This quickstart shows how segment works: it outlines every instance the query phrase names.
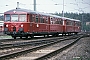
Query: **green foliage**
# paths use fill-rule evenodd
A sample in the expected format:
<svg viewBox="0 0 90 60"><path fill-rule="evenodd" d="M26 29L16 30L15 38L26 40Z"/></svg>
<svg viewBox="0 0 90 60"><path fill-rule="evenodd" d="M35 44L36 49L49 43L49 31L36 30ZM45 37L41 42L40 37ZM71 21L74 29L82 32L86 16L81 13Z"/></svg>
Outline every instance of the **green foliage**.
<svg viewBox="0 0 90 60"><path fill-rule="evenodd" d="M90 31L90 25L84 25L84 30L89 31Z"/></svg>
<svg viewBox="0 0 90 60"><path fill-rule="evenodd" d="M82 20L82 16L83 18L84 23L85 22L90 21L90 13L66 13L68 12L64 13L64 17L75 19ZM55 15L62 16L62 13L54 13Z"/></svg>

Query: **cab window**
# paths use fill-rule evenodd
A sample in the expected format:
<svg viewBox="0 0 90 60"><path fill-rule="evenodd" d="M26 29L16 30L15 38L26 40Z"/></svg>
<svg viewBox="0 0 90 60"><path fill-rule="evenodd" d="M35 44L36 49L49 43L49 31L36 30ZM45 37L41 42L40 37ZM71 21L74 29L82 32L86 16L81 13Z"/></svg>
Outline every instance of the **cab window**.
<svg viewBox="0 0 90 60"><path fill-rule="evenodd" d="M18 15L16 14L17 15L13 14L15 15L11 15L11 21L13 22L17 22L18 20Z"/></svg>
<svg viewBox="0 0 90 60"><path fill-rule="evenodd" d="M26 15L22 14L23 15L19 15L19 21L21 22L25 22L26 20Z"/></svg>
<svg viewBox="0 0 90 60"><path fill-rule="evenodd" d="M5 16L5 20L6 22L10 21L10 14L6 14Z"/></svg>

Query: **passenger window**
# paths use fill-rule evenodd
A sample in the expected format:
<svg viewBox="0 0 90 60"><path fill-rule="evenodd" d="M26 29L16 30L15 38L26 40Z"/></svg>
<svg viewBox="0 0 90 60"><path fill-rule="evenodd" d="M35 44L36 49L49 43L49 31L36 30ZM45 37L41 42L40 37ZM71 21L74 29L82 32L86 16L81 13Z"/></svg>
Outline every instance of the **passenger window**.
<svg viewBox="0 0 90 60"><path fill-rule="evenodd" d="M33 19L31 14L30 17L30 22L33 22Z"/></svg>
<svg viewBox="0 0 90 60"><path fill-rule="evenodd" d="M53 20L53 24L59 24L57 19L55 17Z"/></svg>
<svg viewBox="0 0 90 60"><path fill-rule="evenodd" d="M59 19L59 24L63 25L63 20L61 19Z"/></svg>
<svg viewBox="0 0 90 60"><path fill-rule="evenodd" d="M80 26L80 22L75 22L75 26Z"/></svg>
<svg viewBox="0 0 90 60"><path fill-rule="evenodd" d="M57 19L55 22L55 24L59 24Z"/></svg>
<svg viewBox="0 0 90 60"><path fill-rule="evenodd" d="M32 19L31 22L34 22L35 21L35 17L36 16L32 15Z"/></svg>
<svg viewBox="0 0 90 60"><path fill-rule="evenodd" d="M70 22L68 21L66 21L66 25L70 25Z"/></svg>
<svg viewBox="0 0 90 60"><path fill-rule="evenodd" d="M74 25L74 21L66 21L66 25L70 25L73 26Z"/></svg>
<svg viewBox="0 0 90 60"><path fill-rule="evenodd" d="M53 19L54 18L50 17L50 23L53 24Z"/></svg>
<svg viewBox="0 0 90 60"><path fill-rule="evenodd" d="M57 18L53 18L55 17L51 18L51 24L59 24Z"/></svg>
<svg viewBox="0 0 90 60"><path fill-rule="evenodd" d="M5 16L5 20L6 22L10 21L10 14L6 14Z"/></svg>
<svg viewBox="0 0 90 60"><path fill-rule="evenodd" d="M44 17L42 16L40 16L40 23L44 23Z"/></svg>
<svg viewBox="0 0 90 60"><path fill-rule="evenodd" d="M35 22L38 23L38 16L36 16L36 18Z"/></svg>
<svg viewBox="0 0 90 60"><path fill-rule="evenodd" d="M48 23L48 17L46 17L46 23Z"/></svg>

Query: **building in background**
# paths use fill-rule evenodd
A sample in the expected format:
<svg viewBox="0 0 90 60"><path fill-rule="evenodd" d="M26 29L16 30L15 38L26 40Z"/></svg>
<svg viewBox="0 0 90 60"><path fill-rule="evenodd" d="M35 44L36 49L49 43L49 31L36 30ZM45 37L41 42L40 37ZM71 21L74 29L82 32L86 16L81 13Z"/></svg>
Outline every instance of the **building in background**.
<svg viewBox="0 0 90 60"><path fill-rule="evenodd" d="M3 32L4 28L4 17L3 13L0 13L0 32Z"/></svg>
<svg viewBox="0 0 90 60"><path fill-rule="evenodd" d="M0 32L3 32L4 28L4 21L0 21Z"/></svg>
<svg viewBox="0 0 90 60"><path fill-rule="evenodd" d="M90 25L90 22L86 22L86 26L89 25Z"/></svg>

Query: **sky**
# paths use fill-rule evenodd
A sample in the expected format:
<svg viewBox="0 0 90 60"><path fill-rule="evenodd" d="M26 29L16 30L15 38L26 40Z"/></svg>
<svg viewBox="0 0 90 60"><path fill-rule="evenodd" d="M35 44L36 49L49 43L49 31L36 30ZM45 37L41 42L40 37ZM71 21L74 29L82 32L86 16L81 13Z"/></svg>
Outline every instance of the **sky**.
<svg viewBox="0 0 90 60"><path fill-rule="evenodd" d="M48 13L56 13L57 12L58 13L62 13L63 9L63 0L36 0L36 4L37 2L36 7L36 11ZM68 12L79 13L90 13L90 0L64 0L64 12ZM0 13L3 13L8 10L15 9L17 5L17 2L19 2L19 7L22 8L27 9L34 10L33 1L35 0L1 0L0 5Z"/></svg>

